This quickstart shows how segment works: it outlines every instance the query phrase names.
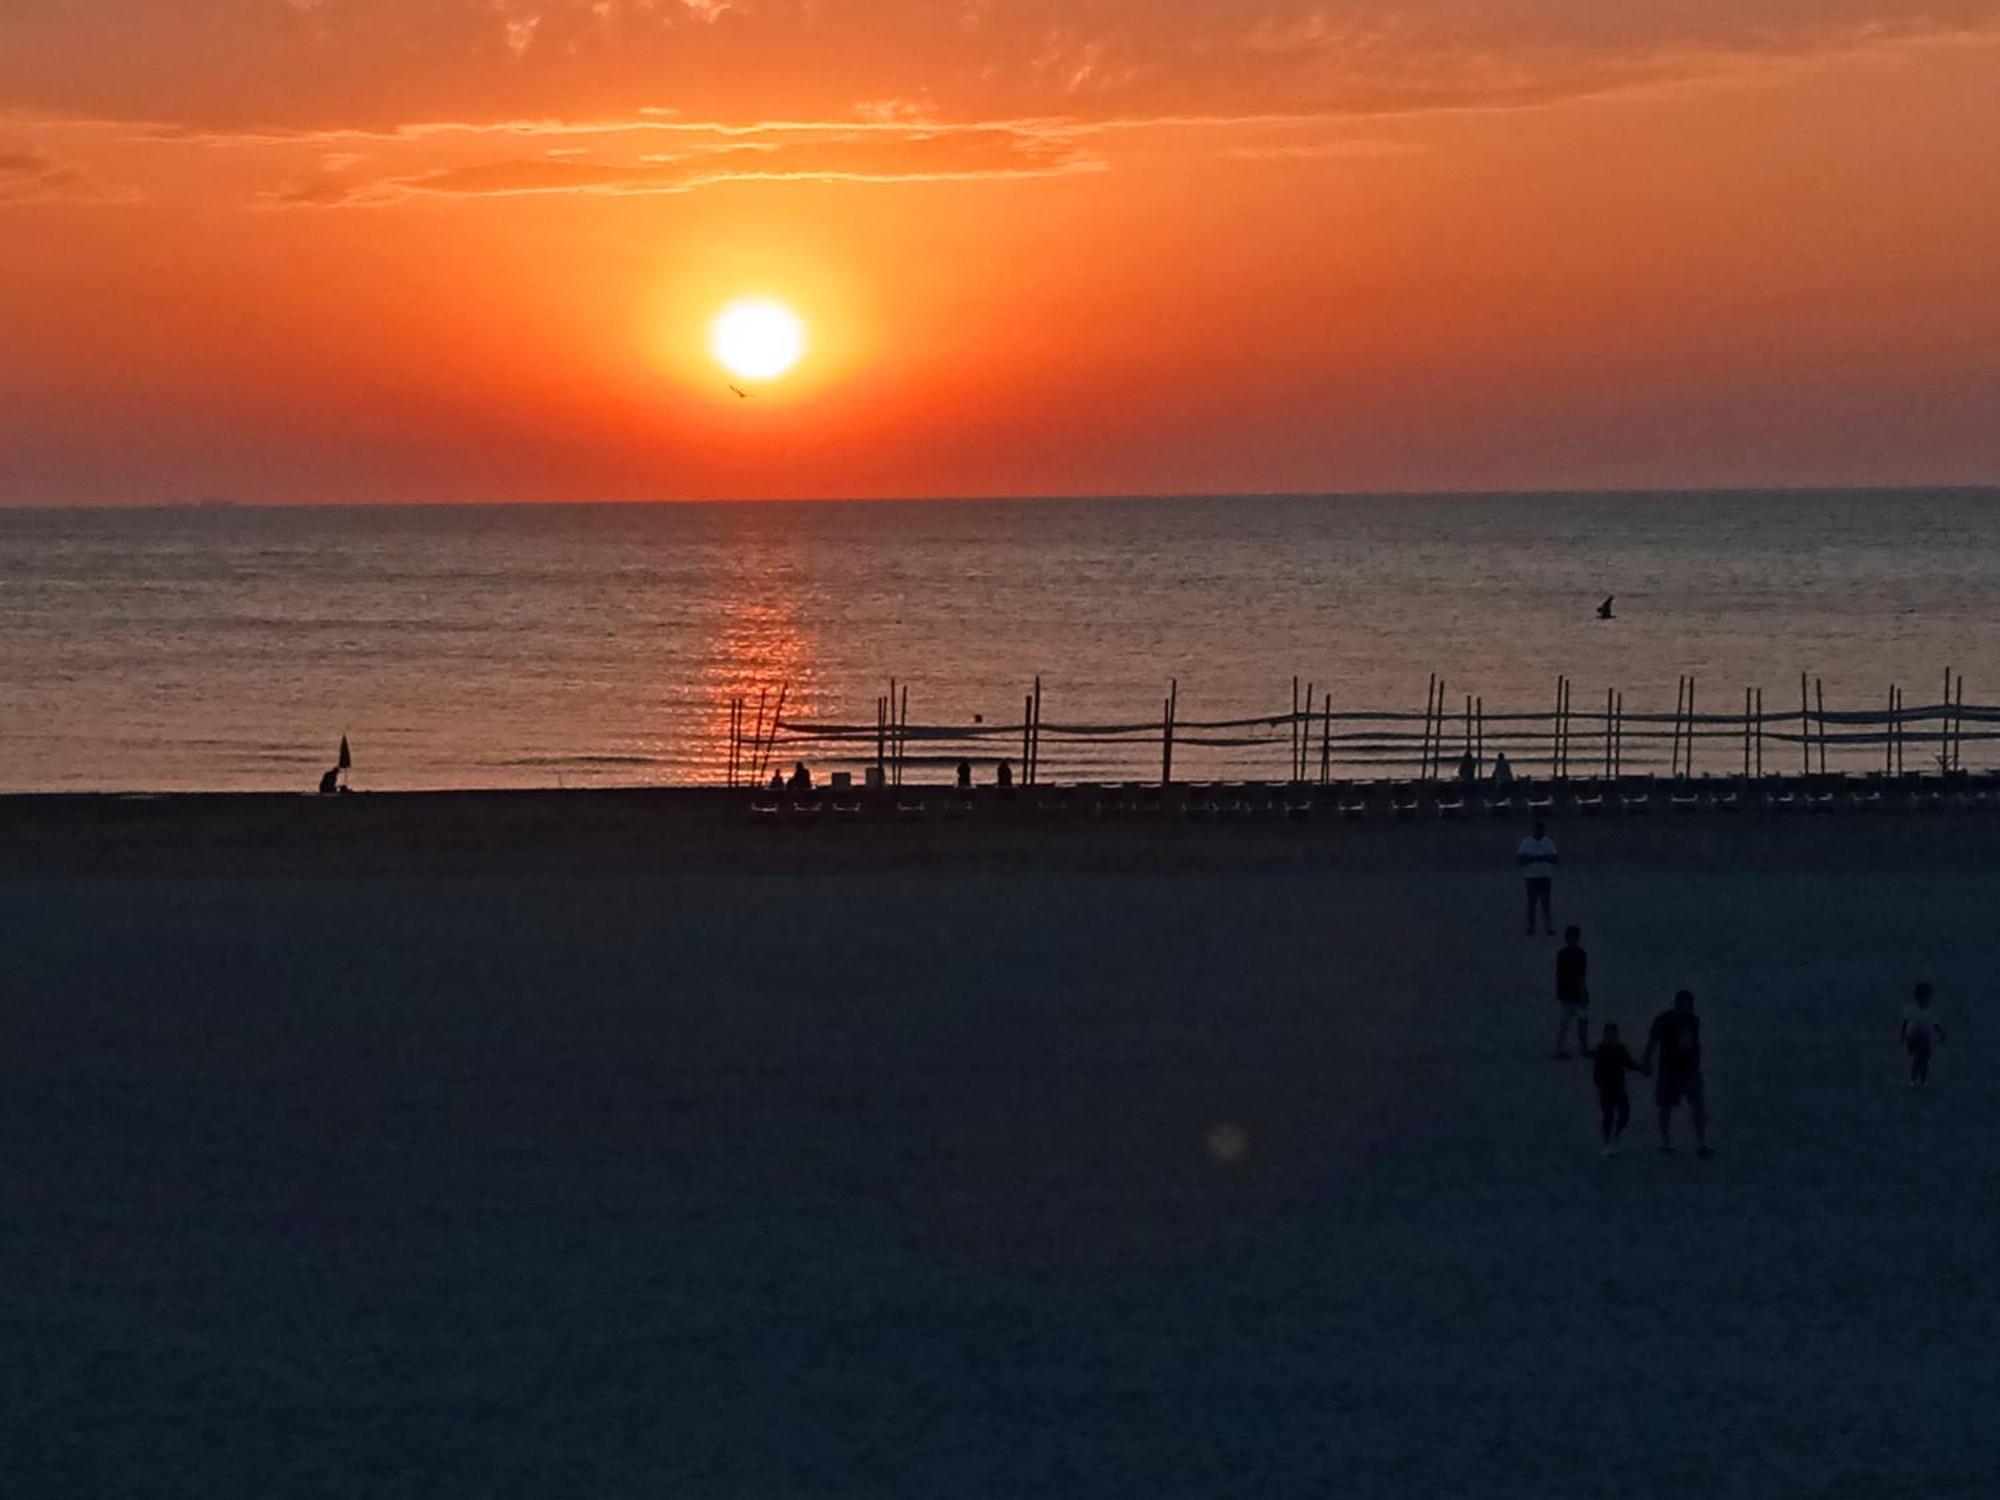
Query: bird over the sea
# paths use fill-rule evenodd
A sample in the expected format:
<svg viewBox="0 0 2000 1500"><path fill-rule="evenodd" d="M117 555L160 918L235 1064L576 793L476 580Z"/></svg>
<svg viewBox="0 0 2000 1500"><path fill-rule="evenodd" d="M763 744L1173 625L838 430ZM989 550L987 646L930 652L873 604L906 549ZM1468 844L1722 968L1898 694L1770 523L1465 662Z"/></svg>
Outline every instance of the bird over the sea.
<svg viewBox="0 0 2000 1500"><path fill-rule="evenodd" d="M749 393L732 383L727 388L740 399L749 400Z"/></svg>

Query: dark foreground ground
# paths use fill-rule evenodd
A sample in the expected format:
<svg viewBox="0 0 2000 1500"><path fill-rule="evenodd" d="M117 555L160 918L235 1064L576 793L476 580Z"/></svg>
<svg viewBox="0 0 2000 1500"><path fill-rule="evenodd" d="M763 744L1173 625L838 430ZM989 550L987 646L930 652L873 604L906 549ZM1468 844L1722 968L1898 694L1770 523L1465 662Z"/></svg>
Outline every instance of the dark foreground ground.
<svg viewBox="0 0 2000 1500"><path fill-rule="evenodd" d="M2000 992L2000 820L1957 814L1565 824L1556 915L1586 925L1599 1014L1638 1034L1681 982L1702 995L1717 1160L1656 1156L1641 1082L1631 1154L1600 1162L1586 1071L1550 1060L1552 944L1521 938L1510 825L753 828L709 801L573 796L0 802L0 1462L6 1496L365 1496L1987 1496L2000 1485L2000 1185L1989 998ZM1933 978L1950 1035L1927 1095L1900 1086L1895 1022L1915 977Z"/></svg>

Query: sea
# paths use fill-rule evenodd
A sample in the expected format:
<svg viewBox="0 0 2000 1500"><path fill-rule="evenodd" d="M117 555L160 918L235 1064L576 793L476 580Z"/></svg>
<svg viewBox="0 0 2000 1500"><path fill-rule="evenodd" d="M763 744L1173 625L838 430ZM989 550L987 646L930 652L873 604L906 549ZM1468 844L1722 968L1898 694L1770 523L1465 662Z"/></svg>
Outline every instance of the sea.
<svg viewBox="0 0 2000 1500"><path fill-rule="evenodd" d="M2000 704L2000 489L1839 492L1169 498L322 508L206 507L0 510L0 792L312 790L347 736L355 790L700 785L804 760L820 774L874 762L879 700L908 697L907 778L936 779L964 756L983 782L1002 758L1020 765L1024 701L1041 679L1041 779L1157 778L1164 700L1175 695L1177 777L1282 779L1292 771L1294 691L1333 716L1329 758L1336 775L1361 714L1442 707L1445 754L1462 753L1470 698L1498 744L1509 712L1550 714L1561 677L1584 724L1618 693L1627 715L1671 715L1689 677L1700 714L1741 714L1746 689L1762 689L1766 713L1797 712L1802 674L1830 711L1938 704L1949 672L1969 704ZM1740 770L1743 735L1720 725L1696 741L1697 772ZM1634 734L1624 764L1668 767L1669 740ZM1525 770L1554 751L1545 729L1523 722L1515 746ZM1835 741L1832 764L1881 769L1883 748ZM2000 760L1977 731L1961 750L1967 766ZM1769 769L1798 768L1774 728ZM1935 752L1919 739L1906 750L1915 771ZM1586 736L1572 753L1587 769L1600 750Z"/></svg>

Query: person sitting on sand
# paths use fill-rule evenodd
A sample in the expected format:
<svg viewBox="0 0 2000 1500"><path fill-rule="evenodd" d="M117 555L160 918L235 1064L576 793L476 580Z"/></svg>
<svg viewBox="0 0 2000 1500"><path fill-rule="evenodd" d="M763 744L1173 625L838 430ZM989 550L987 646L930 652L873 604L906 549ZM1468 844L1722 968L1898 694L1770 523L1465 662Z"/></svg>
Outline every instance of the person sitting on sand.
<svg viewBox="0 0 2000 1500"><path fill-rule="evenodd" d="M1932 1007L1933 991L1928 981L1916 984L1911 1003L1905 1009L1900 1031L1902 1041L1910 1057L1909 1085L1913 1088L1927 1086L1930 1061L1935 1044L1944 1040L1944 1031Z"/></svg>
<svg viewBox="0 0 2000 1500"><path fill-rule="evenodd" d="M783 793L786 789L786 780L782 771L774 771L769 786L769 790L775 793Z"/></svg>
<svg viewBox="0 0 2000 1500"><path fill-rule="evenodd" d="M1010 762L1003 760L996 765L996 785L1001 788L1011 788L1013 779Z"/></svg>
<svg viewBox="0 0 2000 1500"><path fill-rule="evenodd" d="M1546 823L1537 820L1529 837L1523 838L1517 848L1517 863L1524 877L1527 902L1527 934L1534 937L1536 911L1539 906L1547 935L1554 936L1554 930L1550 906L1552 878L1559 855L1554 841L1546 837Z"/></svg>
<svg viewBox="0 0 2000 1500"><path fill-rule="evenodd" d="M1619 1028L1616 1023L1606 1022L1600 1044L1589 1054L1593 1061L1593 1079L1599 1097L1602 1139L1602 1155L1608 1158L1618 1153L1618 1140L1629 1122L1630 1107L1625 1078L1626 1072L1643 1072L1641 1065L1633 1060L1620 1038Z"/></svg>
<svg viewBox="0 0 2000 1500"><path fill-rule="evenodd" d="M971 790L973 783L973 770L970 762L962 760L958 765L956 771L956 788L963 791Z"/></svg>
<svg viewBox="0 0 2000 1500"><path fill-rule="evenodd" d="M325 773L320 779L318 789L320 795L336 795L339 791L339 768L336 766Z"/></svg>
<svg viewBox="0 0 2000 1500"><path fill-rule="evenodd" d="M1684 1098L1688 1104L1698 1147L1697 1155L1706 1160L1712 1153L1705 1140L1705 1106L1701 1065L1700 1021L1694 1010L1694 995L1684 988L1676 993L1673 1009L1660 1013L1653 1022L1640 1064L1642 1071L1651 1072L1657 1054L1658 1062L1656 1089L1661 1153L1672 1154L1671 1123L1673 1109Z"/></svg>
<svg viewBox="0 0 2000 1500"><path fill-rule="evenodd" d="M810 794L813 784L810 771L802 762L796 762L789 781L789 790L796 795Z"/></svg>
<svg viewBox="0 0 2000 1500"><path fill-rule="evenodd" d="M1505 752L1498 752L1493 768L1491 778L1495 790L1504 790L1510 787L1513 780L1513 772Z"/></svg>
<svg viewBox="0 0 2000 1500"><path fill-rule="evenodd" d="M1468 749L1463 754L1458 765L1457 779L1464 786L1469 787L1475 783L1477 775L1475 758Z"/></svg>
<svg viewBox="0 0 2000 1500"><path fill-rule="evenodd" d="M1575 1027L1579 1055L1589 1055L1588 1018L1587 952L1580 946L1581 928L1571 924L1565 931L1564 944L1556 956L1556 995L1561 1013L1558 1025L1555 1056L1559 1059L1567 1059L1567 1035L1572 1021Z"/></svg>

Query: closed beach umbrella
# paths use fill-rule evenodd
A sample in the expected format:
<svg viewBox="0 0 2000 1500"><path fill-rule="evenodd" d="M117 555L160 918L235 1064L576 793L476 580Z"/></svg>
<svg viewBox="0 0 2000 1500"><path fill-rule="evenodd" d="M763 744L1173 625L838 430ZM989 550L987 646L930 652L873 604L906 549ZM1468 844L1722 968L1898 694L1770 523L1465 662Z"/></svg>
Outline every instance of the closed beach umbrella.
<svg viewBox="0 0 2000 1500"><path fill-rule="evenodd" d="M347 737L343 735L340 742L337 763L339 769L344 770L350 769L352 764L351 754Z"/></svg>

